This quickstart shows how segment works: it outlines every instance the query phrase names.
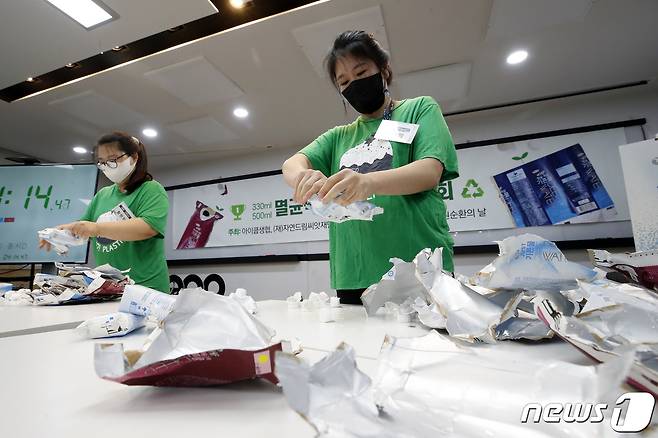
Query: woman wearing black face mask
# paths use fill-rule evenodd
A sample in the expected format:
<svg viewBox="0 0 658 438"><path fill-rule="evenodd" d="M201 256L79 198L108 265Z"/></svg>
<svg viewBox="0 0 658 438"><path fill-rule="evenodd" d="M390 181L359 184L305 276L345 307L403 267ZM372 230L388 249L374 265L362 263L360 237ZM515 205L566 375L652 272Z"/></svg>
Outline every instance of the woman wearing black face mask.
<svg viewBox="0 0 658 438"><path fill-rule="evenodd" d="M446 220L446 207L437 189L439 184L459 176L456 153L452 139L437 103L430 97L420 97L398 101L391 98L387 88L393 78L388 55L372 36L362 31L347 31L338 36L326 60L328 75L340 93L360 115L353 123L330 129L284 163L283 174L286 181L294 190L294 201L305 204L315 193L325 202L334 201L344 205L366 199L383 208L385 213L374 217L373 221L351 221L330 225L330 251L331 283L343 303L359 304L362 291L380 279L390 267L389 258L396 257L409 261L423 248L443 247L443 268L448 271L453 271L452 251L453 243Z"/></svg>

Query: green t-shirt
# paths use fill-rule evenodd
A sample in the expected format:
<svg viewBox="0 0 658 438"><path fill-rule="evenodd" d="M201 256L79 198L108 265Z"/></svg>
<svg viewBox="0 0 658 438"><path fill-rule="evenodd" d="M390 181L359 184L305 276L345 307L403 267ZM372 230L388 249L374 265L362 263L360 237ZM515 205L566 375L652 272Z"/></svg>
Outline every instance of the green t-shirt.
<svg viewBox="0 0 658 438"><path fill-rule="evenodd" d="M142 219L156 231L159 235L140 241L117 241L100 237L92 239L95 258L98 265L108 263L121 270L131 269L129 276L138 284L164 292L169 293L169 276L164 247L164 236L167 220L169 204L167 195L161 184L155 181L146 181L130 194L122 193L116 184L101 189L94 197L81 220L97 222L111 222L123 220L133 217Z"/></svg>
<svg viewBox="0 0 658 438"><path fill-rule="evenodd" d="M338 224L332 222L329 227L331 284L334 289L355 289L364 288L379 281L391 266L389 259L394 256L410 262L422 248L443 247L444 270L453 271L452 249L453 244L446 218L446 207L437 189L403 196L389 196L377 195L370 201L384 209L384 213L374 217L373 221L349 221ZM361 116L348 125L338 126L326 132L300 151L308 158L313 168L328 176L347 168L363 173L397 168L424 158L438 159L444 166L441 182L459 177L456 151L450 133L436 101L430 97L419 97L402 101L393 109L391 120L409 123L418 124L419 128L411 144L392 142L376 139L366 145L366 141L378 128L382 119L367 119Z"/></svg>

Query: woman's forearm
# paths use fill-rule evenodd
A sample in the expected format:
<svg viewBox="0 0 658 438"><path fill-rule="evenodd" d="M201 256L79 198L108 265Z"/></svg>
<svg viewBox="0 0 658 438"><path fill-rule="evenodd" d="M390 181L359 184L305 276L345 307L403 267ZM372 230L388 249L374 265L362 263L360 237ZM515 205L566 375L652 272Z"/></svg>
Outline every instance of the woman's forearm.
<svg viewBox="0 0 658 438"><path fill-rule="evenodd" d="M130 241L138 241L147 239L156 236L158 233L141 218L134 218L128 220L113 222L96 223L97 227L97 236L115 240Z"/></svg>
<svg viewBox="0 0 658 438"><path fill-rule="evenodd" d="M312 168L312 167L308 159L305 155L299 153L294 155L288 159L283 163L282 170L284 179L287 184L294 189L296 180L299 173Z"/></svg>
<svg viewBox="0 0 658 438"><path fill-rule="evenodd" d="M424 158L401 167L383 171L373 172L366 174L370 181L372 194L379 195L407 195L422 192L436 187L440 180L443 170L443 166L441 162L433 158Z"/></svg>

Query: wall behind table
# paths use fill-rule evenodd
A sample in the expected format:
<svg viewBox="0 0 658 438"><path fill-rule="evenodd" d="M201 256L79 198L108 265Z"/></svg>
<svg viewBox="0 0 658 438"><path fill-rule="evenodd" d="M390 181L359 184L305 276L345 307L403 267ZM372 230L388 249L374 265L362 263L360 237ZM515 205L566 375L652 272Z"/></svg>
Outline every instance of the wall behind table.
<svg viewBox="0 0 658 438"><path fill-rule="evenodd" d="M448 117L447 121L456 143L503 137L639 118L647 118L645 127L648 137L658 133L658 89L642 86L632 88L486 111ZM179 274L200 273L202 277L210 273L219 273L226 281L226 290L230 292L237 287L245 287L256 299L284 298L299 289L304 292L325 290L329 292L329 269L327 261L180 266L170 267L171 273ZM251 155L231 157L191 165L165 169L155 169L155 176L165 186L175 185L236 175L279 169L283 161L302 147L288 149L276 149ZM480 253L455 256L456 271L465 275L471 275L495 258L496 253ZM589 263L585 250L569 250L564 252L570 260L585 264ZM614 251L632 250L632 248L615 248Z"/></svg>

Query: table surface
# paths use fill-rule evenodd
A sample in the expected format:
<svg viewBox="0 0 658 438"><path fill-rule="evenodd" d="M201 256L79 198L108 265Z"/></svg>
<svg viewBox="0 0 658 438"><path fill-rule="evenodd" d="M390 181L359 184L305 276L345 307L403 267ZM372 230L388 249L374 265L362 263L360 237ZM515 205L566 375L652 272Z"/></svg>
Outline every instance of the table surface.
<svg viewBox="0 0 658 438"><path fill-rule="evenodd" d="M97 316L118 311L118 301L109 302L53 306L10 306L4 305L0 306L0 337L20 335L73 328L84 320Z"/></svg>
<svg viewBox="0 0 658 438"><path fill-rule="evenodd" d="M118 435L170 437L218 434L225 436L258 437L271 433L274 426L278 437L314 437L315 430L288 406L280 388L265 381L257 380L210 388L174 388L130 387L103 380L96 376L93 364L93 345L96 341L81 339L73 331L56 329L34 334L8 336L0 339L1 358L0 363L0 431L9 431L11 436L31 437L60 436L87 438L91 436L114 438ZM300 357L310 363L318 361L343 341L355 348L358 367L371 376L376 370L376 358L385 334L401 337L424 335L428 330L413 324L396 322L381 316L367 317L363 308L356 306L342 306L337 322L320 323L316 313L289 309L284 301L264 301L258 303L258 318L276 330L278 339L299 338L304 349ZM82 306L42 308L26 307L0 308L15 321L22 315L29 315L32 327L48 327L39 324L70 320L75 321L116 310L117 302ZM497 348L525 358L532 357L566 361L579 364L593 364L589 359L563 341L536 343L502 342L493 346L482 345L477 348ZM123 342L129 347L141 345L147 330L141 329L125 337L101 342ZM47 315L50 310L59 315L40 318L34 315Z"/></svg>

